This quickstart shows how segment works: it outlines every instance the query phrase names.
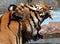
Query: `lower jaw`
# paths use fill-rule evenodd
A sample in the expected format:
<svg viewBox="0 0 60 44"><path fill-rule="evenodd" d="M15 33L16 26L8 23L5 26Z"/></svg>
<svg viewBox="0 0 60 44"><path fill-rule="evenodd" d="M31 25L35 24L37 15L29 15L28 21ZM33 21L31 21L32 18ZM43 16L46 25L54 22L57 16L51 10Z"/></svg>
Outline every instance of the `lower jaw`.
<svg viewBox="0 0 60 44"><path fill-rule="evenodd" d="M43 35L38 34L34 36L33 39L35 41L41 39L43 39Z"/></svg>

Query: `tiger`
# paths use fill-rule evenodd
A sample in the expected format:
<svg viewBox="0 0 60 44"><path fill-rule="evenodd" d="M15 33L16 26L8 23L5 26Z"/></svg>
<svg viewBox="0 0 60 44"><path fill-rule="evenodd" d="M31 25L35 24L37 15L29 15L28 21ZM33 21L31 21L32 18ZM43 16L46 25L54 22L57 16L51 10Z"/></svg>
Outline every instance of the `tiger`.
<svg viewBox="0 0 60 44"><path fill-rule="evenodd" d="M51 11L52 10L51 7L42 4L30 4L29 2L28 4L23 4L22 2L20 5L14 5L14 4L12 4L8 7L8 12L6 12L4 15L2 15L2 17L1 17L1 23L0 24L1 26L0 27L1 27L1 32L0 33L1 37L0 37L0 40L2 38L2 40L6 39L7 41L6 40L4 44L23 44L31 39L36 40L40 38L43 38L43 36L38 33L41 27L40 25L41 25L41 24L45 19L47 19L48 17L52 19L51 15L53 15L51 14ZM4 33L1 35L1 33ZM2 37L3 36L3 38ZM11 41L9 42L9 41ZM2 44L2 43L0 42ZM5 38L4 37L5 37ZM4 38L4 39L3 39ZM8 41L8 42L7 41Z"/></svg>

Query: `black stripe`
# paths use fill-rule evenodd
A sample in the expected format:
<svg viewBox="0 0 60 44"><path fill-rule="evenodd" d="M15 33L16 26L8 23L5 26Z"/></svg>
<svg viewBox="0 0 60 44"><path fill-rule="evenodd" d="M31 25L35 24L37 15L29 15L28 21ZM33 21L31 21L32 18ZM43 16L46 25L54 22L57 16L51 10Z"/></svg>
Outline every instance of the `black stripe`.
<svg viewBox="0 0 60 44"><path fill-rule="evenodd" d="M11 12L9 15L9 19L7 27L10 29L9 26L11 22Z"/></svg>
<svg viewBox="0 0 60 44"><path fill-rule="evenodd" d="M39 25L40 21L37 15L38 15L35 11L35 15L38 20L38 23L35 28L38 29L39 29L40 25L40 23Z"/></svg>
<svg viewBox="0 0 60 44"><path fill-rule="evenodd" d="M23 8L24 8L24 6L20 6Z"/></svg>
<svg viewBox="0 0 60 44"><path fill-rule="evenodd" d="M25 4L23 5L28 8L30 8Z"/></svg>
<svg viewBox="0 0 60 44"><path fill-rule="evenodd" d="M18 44L18 37L16 35L16 43Z"/></svg>
<svg viewBox="0 0 60 44"><path fill-rule="evenodd" d="M35 15L35 16L38 20L38 24L36 25L35 23L34 27L37 29L41 26L39 25L40 21L37 15L38 15L36 11L33 11Z"/></svg>
<svg viewBox="0 0 60 44"><path fill-rule="evenodd" d="M21 11L21 8L18 9Z"/></svg>
<svg viewBox="0 0 60 44"><path fill-rule="evenodd" d="M25 6L20 6L21 8L18 9L22 12L22 9L24 9ZM21 9L21 8L23 8Z"/></svg>
<svg viewBox="0 0 60 44"><path fill-rule="evenodd" d="M39 21L40 21L37 15L38 15L35 11L35 15L38 20Z"/></svg>
<svg viewBox="0 0 60 44"><path fill-rule="evenodd" d="M25 4L24 6L30 10L30 11L34 12L36 10L33 10L30 8ZM29 4L30 7L32 7L34 6Z"/></svg>
<svg viewBox="0 0 60 44"><path fill-rule="evenodd" d="M40 18L39 20L40 16L39 15L39 19L38 16L36 15L38 15L36 11L36 14L35 14L38 20L38 27L40 27Z"/></svg>
<svg viewBox="0 0 60 44"><path fill-rule="evenodd" d="M17 32L19 42L20 44L20 22L18 21L19 26L18 29L18 34Z"/></svg>
<svg viewBox="0 0 60 44"><path fill-rule="evenodd" d="M32 16L30 14L30 19L33 21L34 25L35 28L36 26L36 25Z"/></svg>
<svg viewBox="0 0 60 44"><path fill-rule="evenodd" d="M20 7L19 10L20 11L22 12L23 7L22 10Z"/></svg>
<svg viewBox="0 0 60 44"><path fill-rule="evenodd" d="M35 16L38 20L38 24L36 25L34 22L34 27L37 29L39 29L40 25L40 19L38 17L39 12L33 10L32 12L34 12ZM38 13L38 14L37 15L37 13Z"/></svg>
<svg viewBox="0 0 60 44"><path fill-rule="evenodd" d="M31 29L31 39L32 37L33 29L32 24L31 24L29 19L27 19L30 25Z"/></svg>
<svg viewBox="0 0 60 44"><path fill-rule="evenodd" d="M22 25L22 32L21 30L22 34L22 40L23 38L22 42L24 43L28 40L26 40L27 29L26 31L27 28L25 23L23 24Z"/></svg>
<svg viewBox="0 0 60 44"><path fill-rule="evenodd" d="M24 6L30 10L31 11L33 9L31 9L25 4Z"/></svg>
<svg viewBox="0 0 60 44"><path fill-rule="evenodd" d="M32 7L34 6L31 4L27 4Z"/></svg>

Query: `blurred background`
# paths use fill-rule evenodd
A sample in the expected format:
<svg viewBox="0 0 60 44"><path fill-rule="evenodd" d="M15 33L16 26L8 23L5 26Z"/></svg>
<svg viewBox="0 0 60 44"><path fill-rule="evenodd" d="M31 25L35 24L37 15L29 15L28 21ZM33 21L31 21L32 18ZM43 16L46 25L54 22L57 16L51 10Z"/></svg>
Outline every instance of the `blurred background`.
<svg viewBox="0 0 60 44"><path fill-rule="evenodd" d="M8 6L11 4L16 4L16 5L22 2L22 3L26 3L35 2L39 2L44 4L49 5L55 8L56 10L56 8L60 8L60 4L59 6L60 2L60 0L0 0L0 13L2 13L6 11L7 11Z"/></svg>
<svg viewBox="0 0 60 44"><path fill-rule="evenodd" d="M10 4L14 4L17 5L22 2L23 3L38 2L37 3L39 2L43 4L52 6L54 8L53 12L54 18L53 16L53 20L49 19L49 18L44 21L41 25L43 30L45 30L43 32L47 31L47 33L45 33L44 38L47 38L45 39L39 39L38 41L34 41L32 40L27 43L32 44L30 43L39 44L41 43L46 44L60 44L60 33L59 35L60 31L60 0L0 0L0 15L1 15L7 11L9 9L7 9ZM56 28L55 29L55 27L56 27ZM52 34L52 32L53 32L53 33ZM50 33L51 33L51 34L50 35ZM56 33L57 33L57 34L56 35Z"/></svg>

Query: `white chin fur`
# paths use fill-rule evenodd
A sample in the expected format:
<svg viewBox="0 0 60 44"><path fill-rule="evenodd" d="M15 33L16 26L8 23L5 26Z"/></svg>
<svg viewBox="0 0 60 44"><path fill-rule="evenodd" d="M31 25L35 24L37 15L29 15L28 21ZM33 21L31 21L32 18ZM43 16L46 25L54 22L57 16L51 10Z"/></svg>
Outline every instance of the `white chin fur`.
<svg viewBox="0 0 60 44"><path fill-rule="evenodd" d="M36 29L33 33L33 35L37 35L37 31Z"/></svg>

